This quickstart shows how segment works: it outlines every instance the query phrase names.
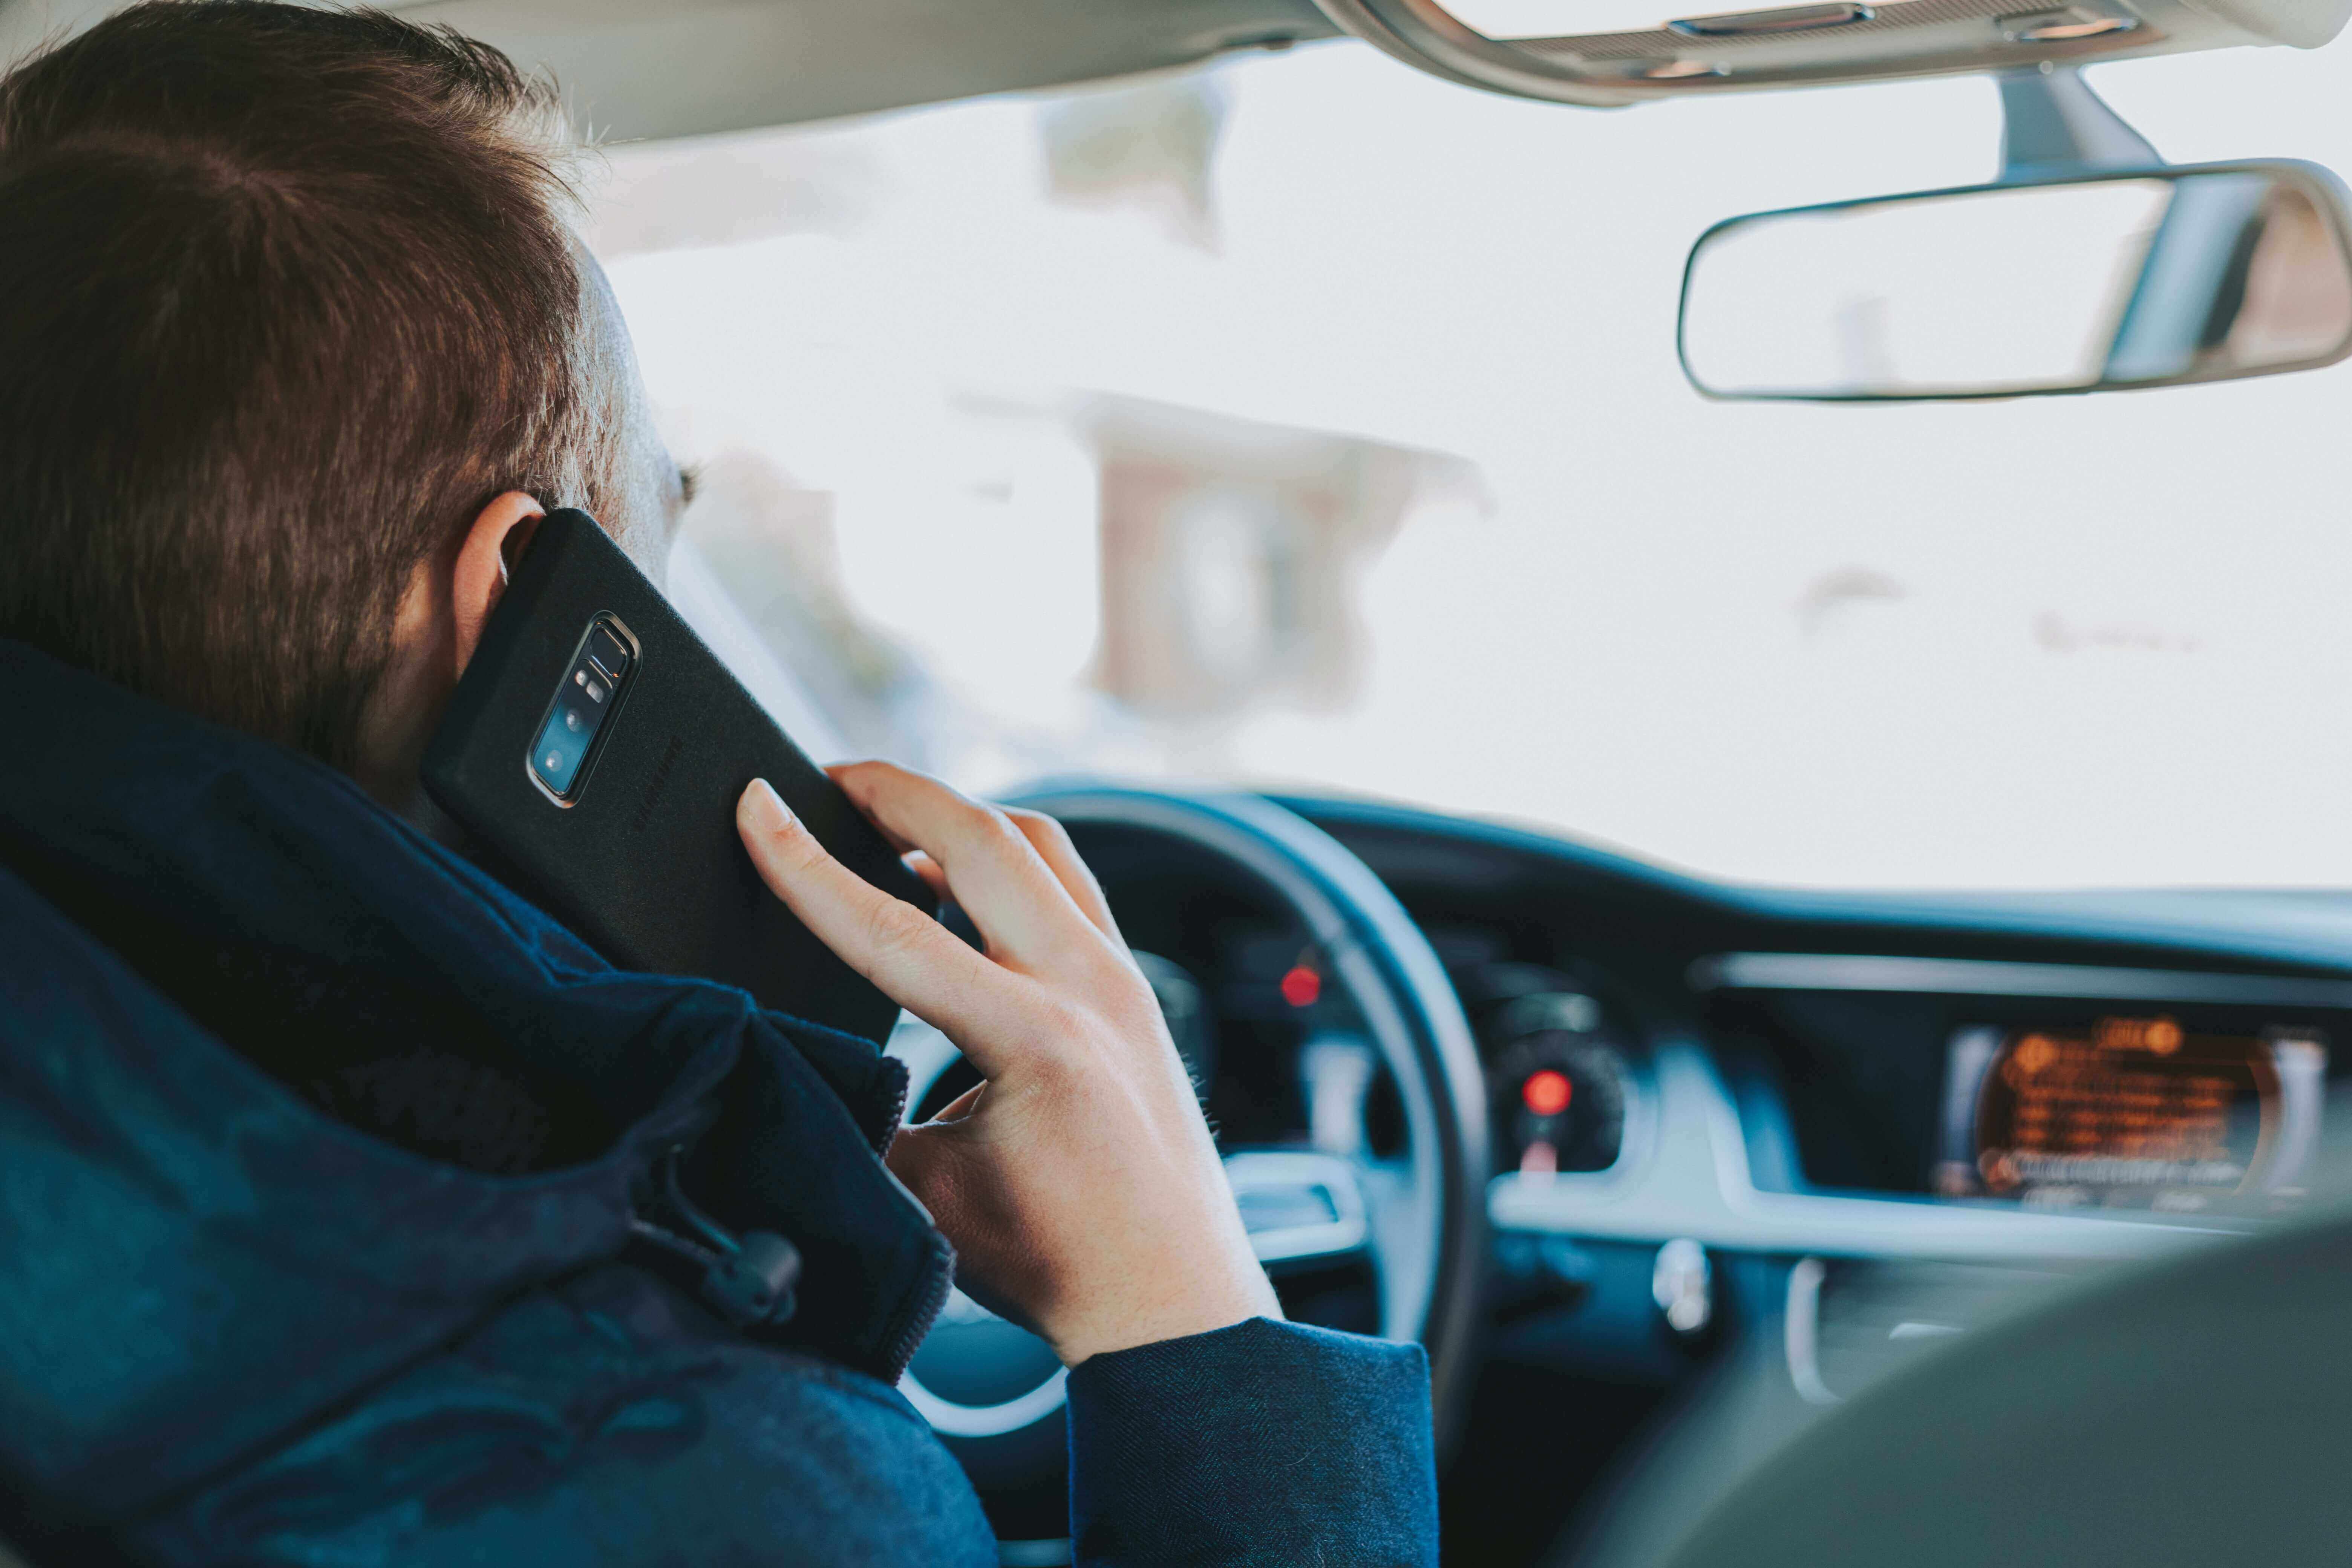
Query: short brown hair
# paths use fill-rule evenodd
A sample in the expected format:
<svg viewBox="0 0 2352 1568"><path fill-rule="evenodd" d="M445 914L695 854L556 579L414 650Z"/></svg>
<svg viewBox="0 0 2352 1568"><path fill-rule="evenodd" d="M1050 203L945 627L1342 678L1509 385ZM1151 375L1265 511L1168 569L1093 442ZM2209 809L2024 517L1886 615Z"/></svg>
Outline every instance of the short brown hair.
<svg viewBox="0 0 2352 1568"><path fill-rule="evenodd" d="M254 0L150 0L26 62L0 80L0 631L169 702L352 766L365 704L387 667L398 596L415 566L451 541L488 499L509 489L593 510L609 484L606 400L590 382L579 264L562 217L567 157L552 90L488 46L372 11L326 11Z"/></svg>

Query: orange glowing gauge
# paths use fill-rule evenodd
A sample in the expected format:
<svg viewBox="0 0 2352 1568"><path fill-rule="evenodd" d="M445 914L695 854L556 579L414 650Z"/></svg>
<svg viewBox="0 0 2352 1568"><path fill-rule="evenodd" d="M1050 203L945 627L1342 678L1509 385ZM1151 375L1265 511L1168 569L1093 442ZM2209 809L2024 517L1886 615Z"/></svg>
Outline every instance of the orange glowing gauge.
<svg viewBox="0 0 2352 1568"><path fill-rule="evenodd" d="M1573 1087L1571 1080L1563 1073L1555 1069L1546 1069L1535 1073L1527 1079L1522 1089L1522 1099L1528 1110L1538 1116L1547 1117L1557 1115L1567 1110L1572 1098Z"/></svg>
<svg viewBox="0 0 2352 1568"><path fill-rule="evenodd" d="M1948 1195L2004 1197L2054 1207L2087 1205L2185 1213L2268 1205L2275 1194L2295 1192L2312 1138L2298 1126L2315 1127L2326 1071L2326 1045L2310 1030L2271 1026L2258 1033L2193 1030L2169 1016L2113 1016L2031 1029L1970 1028L1956 1037L1937 1187Z"/></svg>

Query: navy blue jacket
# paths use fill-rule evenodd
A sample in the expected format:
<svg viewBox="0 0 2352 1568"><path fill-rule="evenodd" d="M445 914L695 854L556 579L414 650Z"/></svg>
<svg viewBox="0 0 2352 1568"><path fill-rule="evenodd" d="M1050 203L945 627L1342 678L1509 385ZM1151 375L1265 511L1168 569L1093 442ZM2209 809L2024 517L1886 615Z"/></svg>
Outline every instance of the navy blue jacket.
<svg viewBox="0 0 2352 1568"><path fill-rule="evenodd" d="M766 1011L724 986L616 972L551 920L308 758L181 716L12 644L0 642L0 1526L38 1559L319 1565L995 1563L988 1526L962 1471L892 1386L945 1297L952 1256L880 1160L904 1097L903 1072L864 1043ZM1093 1359L1069 1379L1073 1532L1081 1563L1432 1564L1436 1524L1424 1363L1419 1349L1265 1321ZM662 1160L680 1149L687 1184L723 1226L784 1235L804 1260L793 1311L782 1324L733 1327L643 1233Z"/></svg>

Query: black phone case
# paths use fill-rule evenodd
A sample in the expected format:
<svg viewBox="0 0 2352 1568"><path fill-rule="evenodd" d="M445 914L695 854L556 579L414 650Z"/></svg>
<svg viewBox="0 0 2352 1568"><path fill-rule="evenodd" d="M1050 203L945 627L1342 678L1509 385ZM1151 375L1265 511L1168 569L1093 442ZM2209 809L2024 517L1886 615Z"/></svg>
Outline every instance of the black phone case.
<svg viewBox="0 0 2352 1568"><path fill-rule="evenodd" d="M837 786L793 742L589 515L562 510L542 518L488 624L424 759L423 783L436 804L502 862L501 870L620 968L703 977L743 987L764 1005L881 1042L897 1020L897 1005L823 945L761 883L737 836L735 804L751 779L763 776L835 857L875 886L935 913L931 893ZM601 615L616 619L638 645L636 662L564 805L544 792L530 769L539 729L590 625Z"/></svg>

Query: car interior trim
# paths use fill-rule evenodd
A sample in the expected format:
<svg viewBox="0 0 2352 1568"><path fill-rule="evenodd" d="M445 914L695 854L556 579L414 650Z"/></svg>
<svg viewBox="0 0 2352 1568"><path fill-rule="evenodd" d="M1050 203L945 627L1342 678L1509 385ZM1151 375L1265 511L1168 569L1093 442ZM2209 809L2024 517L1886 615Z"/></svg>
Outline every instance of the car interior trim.
<svg viewBox="0 0 2352 1568"><path fill-rule="evenodd" d="M1689 970L1692 985L1699 991L1841 991L2345 1009L2352 1009L2352 982L2304 977L1912 956L1747 952L1702 957Z"/></svg>
<svg viewBox="0 0 2352 1568"><path fill-rule="evenodd" d="M1759 1190L1752 1178L1737 1105L1705 1047L1693 1038L1663 1040L1653 1053L1652 1089L1658 1106L1655 1142L1647 1157L1601 1173L1502 1174L1489 1185L1489 1222L1499 1230L1559 1233L1588 1238L1657 1244L1685 1236L1706 1246L1754 1253L1963 1261L2032 1259L2097 1261L2156 1255L2243 1231L2246 1227L2206 1215L2191 1220L2155 1214L2118 1219L1966 1202Z"/></svg>
<svg viewBox="0 0 2352 1568"><path fill-rule="evenodd" d="M2170 0L2138 0L2120 16L2129 26L2021 29L2002 23L2021 14L2013 0L1897 0L1853 7L1842 24L1740 29L1696 36L1664 17L1650 29L1540 37L1496 37L1467 25L1438 0L1316 0L1326 16L1348 32L1443 80L1553 102L1607 107L1675 95L1955 73L2058 68L2086 61L2251 44L2284 43L2315 48L2345 25L2342 5L2313 6L2299 0L2245 0L2228 10ZM1721 22L1721 18L1685 17L1680 24ZM1827 14L1824 7L1801 6L1791 13Z"/></svg>
<svg viewBox="0 0 2352 1568"><path fill-rule="evenodd" d="M1839 1403L1840 1396L1829 1388L1821 1374L1818 1341L1820 1297L1827 1268L1820 1258L1805 1257L1790 1268L1783 1316L1784 1352L1792 1384L1799 1397L1811 1405L1826 1405Z"/></svg>

